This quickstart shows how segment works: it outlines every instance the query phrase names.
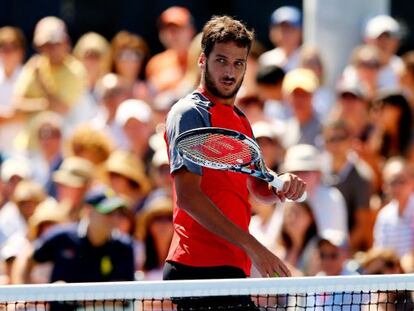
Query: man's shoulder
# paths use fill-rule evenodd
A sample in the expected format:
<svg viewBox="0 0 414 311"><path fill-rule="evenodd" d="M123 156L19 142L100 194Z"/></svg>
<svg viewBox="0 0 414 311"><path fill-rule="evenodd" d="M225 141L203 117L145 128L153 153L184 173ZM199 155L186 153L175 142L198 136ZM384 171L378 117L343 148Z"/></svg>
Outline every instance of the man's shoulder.
<svg viewBox="0 0 414 311"><path fill-rule="evenodd" d="M195 91L177 101L172 107L169 113L169 115L183 114L190 111L194 111L194 112L202 110L208 111L212 106L214 104L210 101L198 91Z"/></svg>
<svg viewBox="0 0 414 311"><path fill-rule="evenodd" d="M58 224L51 227L41 238L43 240L49 240L58 238L69 237L73 238L74 237L78 236L78 224L76 223L68 223L66 224Z"/></svg>

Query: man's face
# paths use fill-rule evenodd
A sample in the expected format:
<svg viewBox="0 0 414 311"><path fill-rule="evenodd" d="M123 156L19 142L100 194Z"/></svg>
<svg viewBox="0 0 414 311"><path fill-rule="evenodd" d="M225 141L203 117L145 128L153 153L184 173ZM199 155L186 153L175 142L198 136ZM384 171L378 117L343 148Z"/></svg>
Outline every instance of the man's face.
<svg viewBox="0 0 414 311"><path fill-rule="evenodd" d="M244 75L246 70L246 66L248 51L246 47L239 47L233 42L227 42L225 43L216 43L207 59L203 53L200 58L200 66L203 72L204 85L208 91L218 98L227 99L233 98L237 93L243 81Z"/></svg>
<svg viewBox="0 0 414 311"><path fill-rule="evenodd" d="M328 242L324 241L319 247L319 254L321 266L321 270L327 274L325 275L331 276L340 275L343 267L344 259L343 251L337 247L333 245Z"/></svg>

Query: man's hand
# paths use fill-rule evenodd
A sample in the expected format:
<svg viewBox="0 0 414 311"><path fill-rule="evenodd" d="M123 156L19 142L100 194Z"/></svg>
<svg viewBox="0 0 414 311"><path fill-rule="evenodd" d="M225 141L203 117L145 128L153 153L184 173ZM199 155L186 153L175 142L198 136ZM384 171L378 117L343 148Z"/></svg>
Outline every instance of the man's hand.
<svg viewBox="0 0 414 311"><path fill-rule="evenodd" d="M276 256L265 247L252 237L252 240L248 247L246 247L246 251L256 268L260 273L264 277L290 277L291 273L287 266Z"/></svg>
<svg viewBox="0 0 414 311"><path fill-rule="evenodd" d="M306 183L296 175L289 173L284 173L286 174L279 175L278 178L284 181L283 187L280 191L269 185L274 193L279 199L279 200L283 202L287 199L294 201L298 200L302 196L306 189Z"/></svg>

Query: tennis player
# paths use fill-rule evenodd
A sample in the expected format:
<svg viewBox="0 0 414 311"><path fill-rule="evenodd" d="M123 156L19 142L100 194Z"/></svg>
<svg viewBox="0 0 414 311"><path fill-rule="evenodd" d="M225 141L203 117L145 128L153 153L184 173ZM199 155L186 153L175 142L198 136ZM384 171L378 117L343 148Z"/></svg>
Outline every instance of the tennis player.
<svg viewBox="0 0 414 311"><path fill-rule="evenodd" d="M238 131L252 138L251 127L246 117L234 104L236 94L242 84L246 68L247 59L254 35L243 23L228 16L216 16L205 24L202 36L202 52L199 58L199 66L201 70L201 82L199 88L176 103L167 116L166 129L166 139L169 150L170 164L175 197L174 218L174 234L164 271L164 280L183 279L235 278L243 278L249 275L252 261L263 277L282 276L290 276L290 272L284 263L262 245L248 232L251 210L248 199L249 193L253 192L260 199L270 202L283 201L287 199L297 200L305 191L305 183L293 174L285 174L280 176L284 181L283 190L278 191L259 179L243 174L205 168L191 163L180 156L173 146L175 138L181 133L191 129L203 127L220 127Z"/></svg>

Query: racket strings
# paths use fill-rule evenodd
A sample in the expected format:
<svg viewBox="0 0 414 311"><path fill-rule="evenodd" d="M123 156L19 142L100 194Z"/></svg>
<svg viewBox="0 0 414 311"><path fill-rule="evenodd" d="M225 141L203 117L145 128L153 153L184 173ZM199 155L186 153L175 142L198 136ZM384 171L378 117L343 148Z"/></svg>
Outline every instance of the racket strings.
<svg viewBox="0 0 414 311"><path fill-rule="evenodd" d="M257 158L257 152L253 147L239 139L218 133L204 133L187 137L179 142L177 146L181 151L183 153L191 158L201 164L207 161L225 167L223 166L245 165L250 163Z"/></svg>

